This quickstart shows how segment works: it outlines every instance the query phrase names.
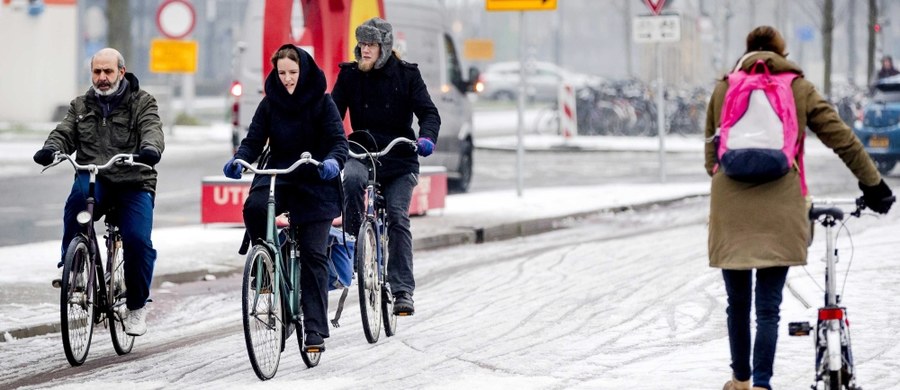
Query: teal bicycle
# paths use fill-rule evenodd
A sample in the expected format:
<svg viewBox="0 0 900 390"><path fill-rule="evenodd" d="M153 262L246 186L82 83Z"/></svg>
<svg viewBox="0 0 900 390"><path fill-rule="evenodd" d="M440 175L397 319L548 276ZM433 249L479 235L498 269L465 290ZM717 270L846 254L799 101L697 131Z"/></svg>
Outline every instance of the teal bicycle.
<svg viewBox="0 0 900 390"><path fill-rule="evenodd" d="M290 173L303 164L320 165L308 152L304 152L299 160L286 169L256 169L241 158L234 161L257 175L270 175L270 180L267 207L267 222L265 242L256 243L249 251L243 272L242 293L242 312L245 341L252 368L261 381L274 377L279 365L281 353L284 349L286 340L295 328L302 358L308 368L318 365L324 348L305 347L302 327L303 319L300 304L300 275L303 271L299 262L295 229L289 226L280 226L276 223L275 204L275 179L277 175ZM284 236L277 231L283 227Z"/></svg>

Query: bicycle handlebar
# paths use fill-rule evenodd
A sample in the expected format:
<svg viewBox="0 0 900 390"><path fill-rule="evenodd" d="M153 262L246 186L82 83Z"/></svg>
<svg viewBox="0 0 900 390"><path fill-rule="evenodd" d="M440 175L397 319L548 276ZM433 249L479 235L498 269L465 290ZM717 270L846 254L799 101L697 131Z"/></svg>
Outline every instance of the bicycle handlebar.
<svg viewBox="0 0 900 390"><path fill-rule="evenodd" d="M282 174L286 174L291 172L301 165L309 163L318 166L320 162L311 158L311 154L308 152L303 152L300 159L298 160L289 167L284 169L256 169L249 163L241 159L235 159L234 162L240 164L248 170L256 174L275 175Z"/></svg>
<svg viewBox="0 0 900 390"><path fill-rule="evenodd" d="M380 157L387 154L396 144L401 143L406 143L412 145L415 152L417 149L417 145L415 141L407 138L402 137L398 137L391 141L382 151L376 152L355 153L349 150L349 156L354 158L361 159L369 158L370 156L374 158L376 157Z"/></svg>
<svg viewBox="0 0 900 390"><path fill-rule="evenodd" d="M57 165L64 161L68 160L72 165L75 170L80 170L92 172L97 172L101 170L106 169L114 165L122 164L132 166L141 166L149 168L152 170L155 168L149 165L134 161L136 155L123 153L112 156L109 161L102 165L92 164L79 164L70 155L59 152L54 152L54 162L46 166L42 169L42 173L48 169Z"/></svg>
<svg viewBox="0 0 900 390"><path fill-rule="evenodd" d="M852 211L848 213L855 217L859 217L862 211L867 208L864 198L861 196L857 198L822 198L820 199L812 198L810 210L810 215L816 217L820 214L814 210L818 209L833 208L840 209L841 206L853 206L856 208ZM886 201L895 201L895 196L891 196L884 199Z"/></svg>

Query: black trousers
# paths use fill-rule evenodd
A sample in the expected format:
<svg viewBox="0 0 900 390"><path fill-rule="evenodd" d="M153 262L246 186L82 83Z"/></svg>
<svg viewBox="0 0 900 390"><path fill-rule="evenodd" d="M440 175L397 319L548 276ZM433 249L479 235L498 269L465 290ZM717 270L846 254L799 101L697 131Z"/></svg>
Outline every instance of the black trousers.
<svg viewBox="0 0 900 390"><path fill-rule="evenodd" d="M304 319L303 324L305 332L315 332L325 337L329 337L329 327L327 317L328 293L328 279L327 248L330 228L332 219L295 223L295 216L301 215L301 209L296 196L292 196L289 188L277 187L276 192L276 215L287 210L291 215L291 225L297 229L297 240L299 260L301 270L300 275L301 303ZM245 224L253 244L265 239L267 210L268 186L251 191L244 205L243 214Z"/></svg>

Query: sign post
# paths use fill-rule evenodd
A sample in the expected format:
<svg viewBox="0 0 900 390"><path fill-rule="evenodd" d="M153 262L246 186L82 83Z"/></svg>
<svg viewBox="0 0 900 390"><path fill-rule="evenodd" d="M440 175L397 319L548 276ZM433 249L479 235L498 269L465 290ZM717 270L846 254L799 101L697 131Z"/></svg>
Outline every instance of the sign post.
<svg viewBox="0 0 900 390"><path fill-rule="evenodd" d="M185 40L184 38L190 35L195 26L196 14L193 5L187 0L165 0L160 5L157 11L156 18L157 28L166 39L155 39L151 41L150 54L150 71L156 73L183 73L181 93L184 104L184 109L188 114L192 111L195 89L194 76L196 72L198 59L198 43L194 40Z"/></svg>
<svg viewBox="0 0 900 390"><path fill-rule="evenodd" d="M660 15L665 4L665 0L643 0L654 16L638 16L633 19L633 40L637 43L651 43L655 45L657 95L656 99L657 115L657 128L659 143L660 182L666 183L665 145L665 105L662 64L663 58L661 50L661 43L680 41L680 35L681 28L679 15Z"/></svg>
<svg viewBox="0 0 900 390"><path fill-rule="evenodd" d="M526 90L526 82L525 61L526 43L524 31L524 11L529 10L556 10L557 0L486 0L486 11L519 11L519 57L520 67L519 71L520 79L517 103L517 164L516 169L517 181L517 196L522 198L523 192L524 148L523 138L524 120L524 109Z"/></svg>

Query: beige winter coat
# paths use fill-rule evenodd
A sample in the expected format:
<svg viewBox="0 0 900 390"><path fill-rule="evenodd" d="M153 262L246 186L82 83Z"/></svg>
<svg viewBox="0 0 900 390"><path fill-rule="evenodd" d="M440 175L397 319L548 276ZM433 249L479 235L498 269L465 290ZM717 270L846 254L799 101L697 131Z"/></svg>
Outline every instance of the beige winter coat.
<svg viewBox="0 0 900 390"><path fill-rule="evenodd" d="M707 142L705 149L705 168L712 178L708 246L710 267L737 270L806 264L809 227L806 202L801 192L799 172L796 166L782 178L764 184L753 184L732 180L720 171L715 173L716 152L712 143ZM773 73L792 71L801 75L791 84L797 108L799 135L808 127L819 139L809 138L807 142L822 142L836 153L863 185L877 185L881 177L861 143L855 136L850 128L841 121L836 111L819 95L812 83L802 77L802 70L795 64L772 52L758 52L747 57L741 65L746 71L759 59L763 59ZM724 97L728 86L724 78L717 83L708 107L705 135L710 140L719 125Z"/></svg>

